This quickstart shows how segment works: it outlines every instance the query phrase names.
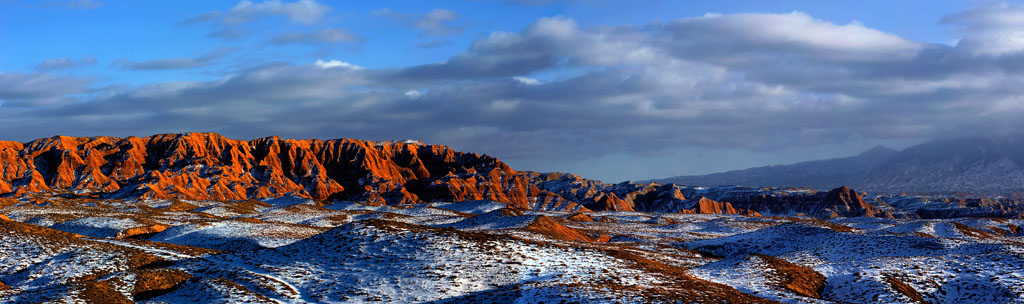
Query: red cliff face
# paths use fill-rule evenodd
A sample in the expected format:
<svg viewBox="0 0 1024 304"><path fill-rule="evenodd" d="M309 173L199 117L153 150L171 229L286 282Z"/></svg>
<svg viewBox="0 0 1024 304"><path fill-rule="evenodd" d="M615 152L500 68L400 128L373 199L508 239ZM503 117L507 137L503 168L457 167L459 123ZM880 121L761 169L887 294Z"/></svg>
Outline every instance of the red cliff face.
<svg viewBox="0 0 1024 304"><path fill-rule="evenodd" d="M869 204L855 191L845 186L829 191L823 200L821 206L824 212L830 213L831 217L840 216L844 216L848 217L853 216L878 217L892 217L892 215L883 212L876 207Z"/></svg>
<svg viewBox="0 0 1024 304"><path fill-rule="evenodd" d="M720 202L709 199L705 197L701 197L695 205L693 209L684 209L680 211L680 213L693 214L724 214L735 215L758 216L762 215L754 211L740 208L734 208L730 202Z"/></svg>
<svg viewBox="0 0 1024 304"><path fill-rule="evenodd" d="M491 200L515 207L551 210L580 210L580 206L550 192L541 190L499 160L485 155L457 152L445 146L414 143L376 142L347 139L327 140L298 140L269 137L246 141L229 139L214 133L158 134L144 138L93 137L89 138L59 136L38 139L28 143L0 142L0 193L19 195L37 192L90 192L128 198L168 198L218 200L233 200L276 197L294 195L320 200L330 199L363 201L372 204L408 204L435 201Z"/></svg>
<svg viewBox="0 0 1024 304"><path fill-rule="evenodd" d="M624 211L636 211L631 203L625 201L619 198L613 193L609 193L603 196L597 201L597 205L599 206L599 210Z"/></svg>

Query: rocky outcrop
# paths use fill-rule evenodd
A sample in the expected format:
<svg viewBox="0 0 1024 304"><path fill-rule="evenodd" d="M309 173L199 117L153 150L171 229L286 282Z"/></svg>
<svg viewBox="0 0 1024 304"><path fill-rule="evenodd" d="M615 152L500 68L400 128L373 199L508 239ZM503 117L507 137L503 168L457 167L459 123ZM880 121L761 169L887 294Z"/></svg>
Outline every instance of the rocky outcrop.
<svg viewBox="0 0 1024 304"><path fill-rule="evenodd" d="M741 209L734 208L730 202L720 202L709 199L705 197L701 197L694 205L693 208L680 210L679 213L690 214L722 214L735 215L758 216L762 216L755 211L739 208Z"/></svg>
<svg viewBox="0 0 1024 304"><path fill-rule="evenodd" d="M553 239L565 241L592 242L596 242L600 240L579 230L567 227L544 215L539 215L529 224L521 229L546 236L547 237Z"/></svg>
<svg viewBox="0 0 1024 304"><path fill-rule="evenodd" d="M570 199L592 210L599 211L631 211L700 214L716 214L758 216L765 214L790 216L795 215L806 215L824 218L842 216L893 217L892 214L866 202L858 193L844 186L827 193L823 192L798 190L791 191L744 187L724 187L704 188L679 186L672 184L644 183L630 183L608 184L567 173L549 173L521 172L525 177L542 190L549 191L563 198Z"/></svg>
<svg viewBox="0 0 1024 304"><path fill-rule="evenodd" d="M878 208L869 204L855 191L845 186L841 186L828 192L814 213L819 216L827 214L830 217L855 217L859 216L870 217L875 217L883 213ZM884 217L892 218L891 214Z"/></svg>
<svg viewBox="0 0 1024 304"><path fill-rule="evenodd" d="M604 195L595 203L591 209L599 210L616 211L636 211L633 207L634 204L623 200L619 198L613 193L609 193Z"/></svg>
<svg viewBox="0 0 1024 304"><path fill-rule="evenodd" d="M883 217L892 218L893 214L887 210L881 210L877 207L866 202L858 193L844 186L825 192L803 189L754 188L730 186L726 187L707 188L697 192L713 200L730 202L734 208L748 210L768 216L808 216L822 218L841 217Z"/></svg>
<svg viewBox="0 0 1024 304"><path fill-rule="evenodd" d="M556 172L552 173L522 172L523 176L527 178L540 189L581 204L589 209L599 211L633 211L656 212L676 212L681 209L686 199L675 185L662 185L654 183L642 184L627 183L613 184L607 184L599 181L583 178L574 174Z"/></svg>
<svg viewBox="0 0 1024 304"><path fill-rule="evenodd" d="M155 234L163 231L171 227L171 226L159 224L153 224L155 225L150 225L126 229L117 233L116 238L120 239L138 237L138 236L149 235Z"/></svg>
<svg viewBox="0 0 1024 304"><path fill-rule="evenodd" d="M41 192L61 192L89 193L106 197L219 200L236 200L279 197L291 195L319 200L354 200L376 205L391 204L408 204L437 201L492 200L525 209L564 210L587 210L575 202L538 188L503 162L486 155L458 152L442 145L427 145L417 142L378 142L349 139L321 140L298 140L269 137L246 141L229 139L214 133L158 134L147 138L82 137L58 136L34 140L28 143L0 142L0 193L16 196Z"/></svg>

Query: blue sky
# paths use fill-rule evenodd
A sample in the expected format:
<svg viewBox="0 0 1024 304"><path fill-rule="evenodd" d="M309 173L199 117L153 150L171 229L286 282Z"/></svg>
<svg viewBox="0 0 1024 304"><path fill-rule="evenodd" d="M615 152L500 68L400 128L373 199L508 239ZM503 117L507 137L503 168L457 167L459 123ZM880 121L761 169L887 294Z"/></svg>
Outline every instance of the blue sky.
<svg viewBox="0 0 1024 304"><path fill-rule="evenodd" d="M945 136L1016 135L1021 101L1017 88L1024 47L1024 10L1016 2L966 1L547 1L543 0L387 1L44 1L0 0L0 132L6 140L24 141L57 134L81 136L142 136L165 132L210 131L241 139L275 135L298 138L416 139L497 156L522 170L567 171L612 182L709 172L856 154L880 143L898 148Z"/></svg>
<svg viewBox="0 0 1024 304"><path fill-rule="evenodd" d="M238 1L87 1L98 4L75 7L76 1L0 1L0 44L8 46L0 50L0 68L6 71L30 69L37 63L47 59L93 56L107 63L81 73L103 73L113 81L140 83L151 80L188 80L217 77L198 71L163 71L159 73L125 73L107 66L111 60L126 58L136 60L192 56L223 47L242 47L261 60L305 63L311 58L345 58L349 62L372 68L393 68L442 61L467 48L474 39L496 31L517 32L540 18L560 15L574 18L579 24L596 26L629 24L641 26L654 22L714 13L724 14L757 12L778 13L801 11L818 18L840 24L856 21L917 41L950 42L957 39L950 28L937 24L941 17L972 7L973 1L851 1L842 5L823 1L534 1L541 4L526 5L513 1L460 0L456 1L320 1L332 8L332 13L321 22L308 25L290 23L285 16L268 18L251 27L260 31L245 39L229 41L208 38L209 28L203 25L193 26L181 25L184 20L213 11L221 11L237 5ZM325 26L343 28L365 38L364 42L349 46L334 46L324 50L311 47L273 47L260 40L277 31L321 28ZM419 29L375 16L373 12L385 9L411 14L422 14L438 8L456 12L460 17L456 24L465 28L461 33L447 36L422 36ZM445 44L424 50L416 45L437 41ZM214 67L228 68L227 62Z"/></svg>

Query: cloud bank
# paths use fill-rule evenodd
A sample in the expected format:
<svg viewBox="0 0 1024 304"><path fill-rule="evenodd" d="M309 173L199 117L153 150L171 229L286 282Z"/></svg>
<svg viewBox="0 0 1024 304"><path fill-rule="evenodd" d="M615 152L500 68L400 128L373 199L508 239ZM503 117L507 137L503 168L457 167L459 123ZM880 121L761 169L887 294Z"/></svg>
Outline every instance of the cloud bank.
<svg viewBox="0 0 1024 304"><path fill-rule="evenodd" d="M75 135L137 135L173 131L214 131L238 138L266 136L389 139L414 138L512 158L573 159L580 155L647 154L679 147L716 147L759 151L851 141L920 140L942 136L1011 133L1022 129L1024 82L1018 73L1024 68L1024 7L1002 5L980 8L947 17L940 22L955 28L962 38L952 45L913 41L857 23L834 24L803 13L708 15L637 26L581 26L569 17L542 18L518 32L494 32L473 42L467 49L443 62L389 69L362 68L341 58L324 58L304 64L273 63L246 68L213 81L160 83L130 88L96 89L88 79L41 73L0 73L0 131L26 139L60 132ZM310 3L284 4L271 1L260 4L244 3L218 16L220 22L237 23L262 14L281 14L299 23L319 20L324 9ZM199 58L120 63L125 69L155 69L199 66L214 55ZM353 39L342 33L314 32L276 38L276 43L343 42ZM423 25L424 33L435 31Z"/></svg>

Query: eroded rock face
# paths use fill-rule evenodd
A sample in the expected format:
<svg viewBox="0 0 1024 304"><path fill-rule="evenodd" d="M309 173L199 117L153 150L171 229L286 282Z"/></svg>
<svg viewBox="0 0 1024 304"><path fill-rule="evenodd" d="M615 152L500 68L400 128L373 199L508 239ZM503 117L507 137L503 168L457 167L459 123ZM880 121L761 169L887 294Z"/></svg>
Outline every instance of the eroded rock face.
<svg viewBox="0 0 1024 304"><path fill-rule="evenodd" d="M882 212L877 208L869 204L855 191L845 186L841 186L840 188L836 188L828 192L822 202L818 214L827 213L833 214L837 216L851 217L856 216L875 217L881 215ZM892 217L891 214L885 217Z"/></svg>
<svg viewBox="0 0 1024 304"><path fill-rule="evenodd" d="M493 157L456 151L442 145L426 145L416 142L377 142L347 139L323 140L299 140L268 137L249 141L233 140L214 133L158 134L147 138L82 137L58 136L34 140L28 143L0 142L0 193L18 195L41 192L87 192L123 198L235 200L278 197L292 195L320 200L352 200L376 204L409 204L436 201L490 200L526 209L563 210L586 210L579 205L548 191L540 190L519 173Z"/></svg>
<svg viewBox="0 0 1024 304"><path fill-rule="evenodd" d="M720 214L735 215L758 216L762 215L754 211L740 208L734 208L730 202L720 202L709 199L705 197L701 197L693 206L693 208L687 209L682 209L679 213L694 214Z"/></svg>

